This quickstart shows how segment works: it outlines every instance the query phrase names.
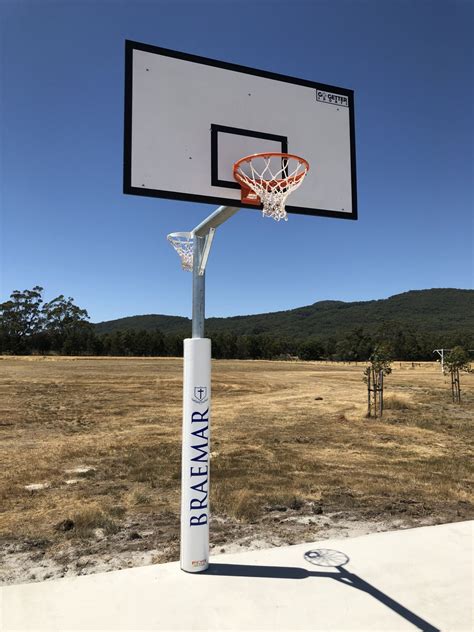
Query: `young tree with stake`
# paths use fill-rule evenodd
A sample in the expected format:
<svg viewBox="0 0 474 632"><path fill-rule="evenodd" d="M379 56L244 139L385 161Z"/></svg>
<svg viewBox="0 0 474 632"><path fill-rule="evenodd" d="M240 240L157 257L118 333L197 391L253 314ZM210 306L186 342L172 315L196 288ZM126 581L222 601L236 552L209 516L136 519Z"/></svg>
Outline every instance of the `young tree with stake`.
<svg viewBox="0 0 474 632"><path fill-rule="evenodd" d="M387 348L381 345L375 348L369 359L370 364L365 368L363 380L367 385L368 391L368 409L367 416L372 417L383 416L383 380L384 376L390 374L392 370L390 366L391 362L391 356Z"/></svg>
<svg viewBox="0 0 474 632"><path fill-rule="evenodd" d="M445 371L449 372L451 379L451 385L452 399L453 403L461 403L460 371L470 372L471 370L469 355L462 347L458 346L453 348L445 358L444 361L444 365Z"/></svg>

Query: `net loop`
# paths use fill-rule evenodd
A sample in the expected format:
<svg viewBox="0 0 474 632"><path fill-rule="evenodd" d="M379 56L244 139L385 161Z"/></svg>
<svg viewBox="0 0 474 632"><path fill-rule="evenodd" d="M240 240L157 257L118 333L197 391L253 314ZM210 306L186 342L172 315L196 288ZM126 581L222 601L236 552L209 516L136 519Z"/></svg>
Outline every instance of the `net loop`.
<svg viewBox="0 0 474 632"><path fill-rule="evenodd" d="M174 248L180 257L183 270L189 271L193 271L193 247L194 239L191 232L176 232L168 235L167 238Z"/></svg>
<svg viewBox="0 0 474 632"><path fill-rule="evenodd" d="M262 153L244 157L234 164L234 178L241 184L242 190L241 200L245 203L257 205L262 204L263 208L263 216L271 217L277 221L282 219L287 220L286 203L288 196L300 186L309 169L309 163L304 159L296 155L284 153Z"/></svg>

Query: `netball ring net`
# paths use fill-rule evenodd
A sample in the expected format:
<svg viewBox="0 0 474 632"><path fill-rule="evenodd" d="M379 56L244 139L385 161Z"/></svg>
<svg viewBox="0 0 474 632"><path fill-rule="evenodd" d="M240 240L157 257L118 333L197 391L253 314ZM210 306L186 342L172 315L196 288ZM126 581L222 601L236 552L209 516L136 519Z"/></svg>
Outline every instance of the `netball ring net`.
<svg viewBox="0 0 474 632"><path fill-rule="evenodd" d="M168 235L167 238L174 248L180 257L183 270L189 271L193 271L193 234L190 232L175 232Z"/></svg>

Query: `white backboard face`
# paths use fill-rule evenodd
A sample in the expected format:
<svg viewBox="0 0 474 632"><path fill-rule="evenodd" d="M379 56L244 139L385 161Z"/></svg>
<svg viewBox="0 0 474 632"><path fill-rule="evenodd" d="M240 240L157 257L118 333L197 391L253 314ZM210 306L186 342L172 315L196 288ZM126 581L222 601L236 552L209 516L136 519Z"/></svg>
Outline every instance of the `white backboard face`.
<svg viewBox="0 0 474 632"><path fill-rule="evenodd" d="M233 206L247 206L240 202L240 187L233 178L233 164L240 158L255 153L271 152L292 153L304 158L310 163L310 170L302 186L291 195L286 208L288 212L357 219L353 91L128 41L126 41L124 193Z"/></svg>

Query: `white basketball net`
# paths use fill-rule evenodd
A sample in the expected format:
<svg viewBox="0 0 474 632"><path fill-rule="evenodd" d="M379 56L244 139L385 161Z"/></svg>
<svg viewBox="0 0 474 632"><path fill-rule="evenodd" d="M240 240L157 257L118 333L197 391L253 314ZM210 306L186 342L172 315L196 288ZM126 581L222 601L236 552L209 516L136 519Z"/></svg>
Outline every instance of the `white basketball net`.
<svg viewBox="0 0 474 632"><path fill-rule="evenodd" d="M277 221L288 219L285 208L287 197L301 185L308 170L308 163L297 157L288 156L277 154L258 154L238 162L234 171L234 176L239 182L253 191L256 197L260 199L263 206L263 216L271 217Z"/></svg>
<svg viewBox="0 0 474 632"><path fill-rule="evenodd" d="M167 236L168 241L171 243L180 257L182 268L187 271L193 271L193 237L191 232L176 232L176 233L172 233Z"/></svg>

